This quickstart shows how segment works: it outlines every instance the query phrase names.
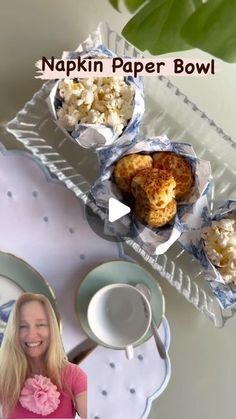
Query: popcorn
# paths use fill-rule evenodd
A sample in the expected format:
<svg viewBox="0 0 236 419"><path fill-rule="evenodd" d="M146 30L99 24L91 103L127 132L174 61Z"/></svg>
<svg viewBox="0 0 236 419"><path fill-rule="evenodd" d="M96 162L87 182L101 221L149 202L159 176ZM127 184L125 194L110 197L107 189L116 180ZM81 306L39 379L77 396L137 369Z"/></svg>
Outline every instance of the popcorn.
<svg viewBox="0 0 236 419"><path fill-rule="evenodd" d="M236 220L234 219L225 218L218 221L213 221L211 225L203 229L201 237L204 241L204 247L207 255L210 260L217 268L222 277L227 284L233 282L236 286Z"/></svg>
<svg viewBox="0 0 236 419"><path fill-rule="evenodd" d="M143 78L130 76L124 77L117 76L109 77L94 77L80 78L79 72L78 77L73 79L66 78L62 80L56 80L51 89L47 101L51 113L54 121L62 130L67 138L75 142L82 147L95 149L106 148L110 146L114 143L121 145L126 144L132 144L135 140L140 127L141 118L144 112L144 93ZM62 59L103 58L108 58L117 57L114 53L101 44L97 45L97 40L93 41L89 40L80 45L76 51L64 51L62 55Z"/></svg>
<svg viewBox="0 0 236 419"><path fill-rule="evenodd" d="M88 124L93 124L111 126L116 134L120 135L132 116L134 105L134 88L126 83L123 77L106 77L92 78L76 80L65 79L59 82L58 89L59 96L62 100L62 107L57 110L57 117L65 129L72 131L78 123Z"/></svg>

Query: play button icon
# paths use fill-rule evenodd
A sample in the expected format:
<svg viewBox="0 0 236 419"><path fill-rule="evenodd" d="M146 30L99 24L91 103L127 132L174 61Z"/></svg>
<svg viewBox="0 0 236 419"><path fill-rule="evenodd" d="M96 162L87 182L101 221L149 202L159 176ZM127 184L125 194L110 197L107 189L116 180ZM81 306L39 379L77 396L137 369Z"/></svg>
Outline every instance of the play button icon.
<svg viewBox="0 0 236 419"><path fill-rule="evenodd" d="M131 211L130 207L129 207L116 199L112 198L109 199L108 208L108 216L109 222L113 223L114 222L126 215Z"/></svg>
<svg viewBox="0 0 236 419"><path fill-rule="evenodd" d="M127 238L134 239L140 234L140 228L136 229L136 221L133 215L134 210L132 200L128 200L124 203L118 200L113 197L109 197L103 206L98 206L92 194L88 194L88 200L85 206L85 217L91 229L93 230L95 234L108 241L120 243L127 240ZM103 214L99 215L96 208Z"/></svg>

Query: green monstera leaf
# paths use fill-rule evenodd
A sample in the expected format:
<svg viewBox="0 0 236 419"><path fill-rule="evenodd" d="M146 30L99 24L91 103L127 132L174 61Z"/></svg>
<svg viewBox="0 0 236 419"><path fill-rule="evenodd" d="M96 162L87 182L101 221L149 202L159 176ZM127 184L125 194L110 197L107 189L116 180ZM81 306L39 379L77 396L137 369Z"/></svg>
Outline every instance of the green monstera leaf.
<svg viewBox="0 0 236 419"><path fill-rule="evenodd" d="M236 0L123 0L127 8L131 13L135 13L123 29L122 33L128 41L141 50L147 50L154 55L158 55L170 52L174 52L193 48L197 47L217 57L229 62L236 62ZM109 1L118 11L120 0L109 0Z"/></svg>
<svg viewBox="0 0 236 419"><path fill-rule="evenodd" d="M192 48L181 36L181 30L188 17L196 10L195 7L194 2L190 0L181 0L181 7L179 0L151 0L140 9L136 15L127 23L122 32L127 39L141 50L148 50L155 55L173 51L177 51Z"/></svg>
<svg viewBox="0 0 236 419"><path fill-rule="evenodd" d="M208 0L208 2L199 7L187 21L184 26L181 33L186 42L188 43L228 62L236 62L236 0Z"/></svg>
<svg viewBox="0 0 236 419"><path fill-rule="evenodd" d="M135 12L138 8L146 2L146 0L124 0L125 2L125 4L128 9L131 13Z"/></svg>

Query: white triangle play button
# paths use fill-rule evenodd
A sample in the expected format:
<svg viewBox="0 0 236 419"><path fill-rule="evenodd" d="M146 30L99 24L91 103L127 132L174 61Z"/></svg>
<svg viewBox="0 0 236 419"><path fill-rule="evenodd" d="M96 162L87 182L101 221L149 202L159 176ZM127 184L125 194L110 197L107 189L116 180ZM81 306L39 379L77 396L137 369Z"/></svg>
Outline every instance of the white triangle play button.
<svg viewBox="0 0 236 419"><path fill-rule="evenodd" d="M110 198L109 201L108 214L109 222L113 222L119 219L127 214L131 211L129 207L128 206L113 198Z"/></svg>

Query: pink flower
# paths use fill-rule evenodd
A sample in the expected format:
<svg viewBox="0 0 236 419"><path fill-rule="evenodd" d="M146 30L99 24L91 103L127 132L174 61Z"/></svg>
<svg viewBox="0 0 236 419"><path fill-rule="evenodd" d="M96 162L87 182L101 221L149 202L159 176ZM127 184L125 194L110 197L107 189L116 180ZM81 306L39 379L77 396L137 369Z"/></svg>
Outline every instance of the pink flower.
<svg viewBox="0 0 236 419"><path fill-rule="evenodd" d="M43 415L43 416L48 415L56 410L60 403L60 394L57 390L57 387L52 383L50 379L41 375L35 375L35 378L29 378L26 380L19 399L20 402L23 407L32 412Z"/></svg>

